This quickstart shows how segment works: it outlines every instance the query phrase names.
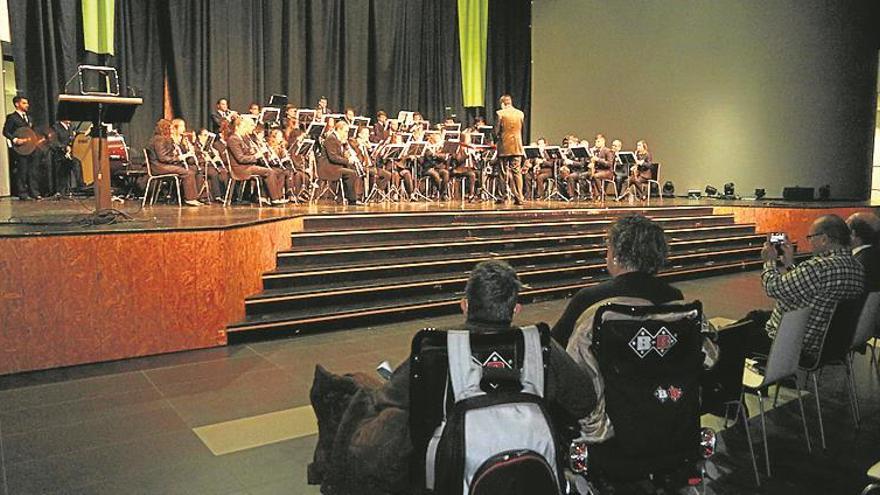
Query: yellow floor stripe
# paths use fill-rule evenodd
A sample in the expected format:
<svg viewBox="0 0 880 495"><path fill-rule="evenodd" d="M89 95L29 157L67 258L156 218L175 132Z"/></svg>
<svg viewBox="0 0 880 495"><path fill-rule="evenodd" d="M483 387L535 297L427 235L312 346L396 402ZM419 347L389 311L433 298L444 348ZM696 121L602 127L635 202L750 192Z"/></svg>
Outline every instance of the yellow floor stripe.
<svg viewBox="0 0 880 495"><path fill-rule="evenodd" d="M316 417L311 405L294 408L193 428L194 432L213 453L218 456L297 438L317 434L318 430Z"/></svg>

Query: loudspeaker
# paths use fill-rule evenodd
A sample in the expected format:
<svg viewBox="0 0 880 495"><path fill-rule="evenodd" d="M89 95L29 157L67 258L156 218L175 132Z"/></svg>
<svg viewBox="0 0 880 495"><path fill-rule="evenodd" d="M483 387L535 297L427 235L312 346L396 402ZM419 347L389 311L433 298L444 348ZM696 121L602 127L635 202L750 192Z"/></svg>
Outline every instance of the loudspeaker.
<svg viewBox="0 0 880 495"><path fill-rule="evenodd" d="M812 201L814 198L815 189L811 187L803 187L796 186L792 187L785 187L783 190L783 199L791 201Z"/></svg>

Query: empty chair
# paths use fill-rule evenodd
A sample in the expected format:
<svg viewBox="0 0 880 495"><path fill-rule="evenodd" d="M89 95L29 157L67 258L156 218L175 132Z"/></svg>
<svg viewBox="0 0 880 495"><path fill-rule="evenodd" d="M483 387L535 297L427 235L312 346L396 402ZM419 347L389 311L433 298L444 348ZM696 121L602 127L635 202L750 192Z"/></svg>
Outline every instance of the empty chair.
<svg viewBox="0 0 880 495"><path fill-rule="evenodd" d="M755 393L758 397L762 433L764 445L765 461L767 475L772 476L771 472L764 409L764 398L767 388L772 385L780 385L782 381L789 379L793 381L795 385L803 424L807 449L811 452L811 445L805 417L800 388L797 378L798 365L807 323L810 313L810 308L802 308L784 314L763 370L752 364L748 364L743 371L742 379L745 393L747 391Z"/></svg>

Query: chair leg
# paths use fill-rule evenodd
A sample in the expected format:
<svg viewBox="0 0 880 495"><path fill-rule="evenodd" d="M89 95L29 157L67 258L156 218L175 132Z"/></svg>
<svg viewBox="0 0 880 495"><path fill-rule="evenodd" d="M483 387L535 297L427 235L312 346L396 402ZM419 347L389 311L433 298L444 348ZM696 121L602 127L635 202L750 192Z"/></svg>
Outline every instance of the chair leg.
<svg viewBox="0 0 880 495"><path fill-rule="evenodd" d="M813 383L814 393L817 408L818 418L820 433L820 437L823 451L827 449L824 431L824 427L823 422L821 408L820 398L818 390L818 378L815 372L811 374Z"/></svg>
<svg viewBox="0 0 880 495"><path fill-rule="evenodd" d="M858 401L858 396L854 376L853 366L852 364L853 354L851 351L845 358L845 365L848 384L848 392L850 393L851 405L853 417L855 423L856 429L860 428L860 413Z"/></svg>
<svg viewBox="0 0 880 495"><path fill-rule="evenodd" d="M175 185L176 189L178 206L182 207L183 202L181 194L180 186L180 182L179 178L175 177Z"/></svg>
<svg viewBox="0 0 880 495"><path fill-rule="evenodd" d="M775 384L775 389L773 403L773 408L777 407L779 391L781 387L779 383Z"/></svg>
<svg viewBox="0 0 880 495"><path fill-rule="evenodd" d="M762 431L763 440L764 444L765 458L765 462L766 470L768 477L772 476L771 472L769 456L769 449L768 445L766 427L764 406L763 399L763 395L761 391L757 390L757 395L759 402L759 407Z"/></svg>
<svg viewBox="0 0 880 495"><path fill-rule="evenodd" d="M800 385L799 386L798 377L795 375L793 378L796 390L798 403L799 405L805 437L808 452L812 453L811 442L805 415L805 409L803 403Z"/></svg>
<svg viewBox="0 0 880 495"><path fill-rule="evenodd" d="M234 188L234 179L229 178L227 182L227 186L226 191L224 197L223 206L226 207L229 205L232 192Z"/></svg>
<svg viewBox="0 0 880 495"><path fill-rule="evenodd" d="M150 185L152 184L152 177L148 177L148 179L145 188L142 203L142 208L145 207L149 194Z"/></svg>
<svg viewBox="0 0 880 495"><path fill-rule="evenodd" d="M746 435L748 445L750 453L753 470L755 475L756 485L760 488L760 475L758 470L757 463L750 432L748 419L744 406L743 408L744 398L744 393L740 398L739 402L737 405L738 412L737 413L742 419ZM765 441L765 447L766 445L766 439Z"/></svg>

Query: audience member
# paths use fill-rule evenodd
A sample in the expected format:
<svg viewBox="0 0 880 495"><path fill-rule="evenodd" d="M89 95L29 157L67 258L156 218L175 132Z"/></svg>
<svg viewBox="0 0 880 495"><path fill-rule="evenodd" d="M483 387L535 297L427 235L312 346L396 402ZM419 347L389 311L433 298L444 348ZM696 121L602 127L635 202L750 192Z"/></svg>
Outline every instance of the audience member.
<svg viewBox="0 0 880 495"><path fill-rule="evenodd" d="M552 330L553 336L562 346L566 346L578 320L586 310L597 302L616 296L625 296L641 298L656 304L682 299L682 292L655 276L665 262L668 249L662 228L651 220L639 215L632 215L620 219L610 227L608 232L606 261L608 271L612 279L595 286L582 289L575 294Z"/></svg>
<svg viewBox="0 0 880 495"><path fill-rule="evenodd" d="M322 483L322 493L377 493L383 490L394 493L407 493L409 456L414 454L409 441L408 428L410 373L410 357L395 372L383 387L363 387L354 394L350 391L359 387L357 377L334 379L348 392L342 395L350 404L337 404L333 407L323 403L332 395L318 380L326 384L333 380L319 366L311 396L319 424L332 425L335 430L321 429L315 453L315 462L309 467L310 483ZM501 261L487 261L479 264L472 271L466 287L466 296L460 303L466 318L463 328L475 333L510 329L513 316L521 309L517 301L520 283L513 268ZM587 416L596 406L596 396L591 378L573 362L559 345L553 342L548 357L545 397L552 415L555 410L567 417L580 418Z"/></svg>
<svg viewBox="0 0 880 495"><path fill-rule="evenodd" d="M561 342L567 342L567 351L577 364L589 374L598 397L597 406L588 417L581 419L582 439L590 443L599 443L607 440L613 436L613 428L605 410L604 387L597 360L591 349L593 333L593 320L598 308L607 303L616 303L632 305L654 305L680 301L683 297L682 292L655 276L666 260L668 248L663 230L658 224L640 215L631 215L617 220L608 230L606 264L612 279L597 286L583 289L577 293L568 305L562 317L554 328L554 338ZM710 340L704 339L705 366L712 367L717 357L717 348Z"/></svg>
<svg viewBox="0 0 880 495"><path fill-rule="evenodd" d="M812 254L809 259L795 266L793 247L789 242L781 245L781 255L771 242L765 242L761 255L764 262L761 278L764 292L776 302L771 313L761 310L753 311L746 317L753 322L744 329L748 333L747 350L755 354L767 355L783 315L787 312L806 307L811 308L801 353L812 358L817 358L827 327L836 305L839 301L856 298L862 294L864 285L864 269L849 249L850 233L844 220L835 214L818 217L812 224L807 235Z"/></svg>
<svg viewBox="0 0 880 495"><path fill-rule="evenodd" d="M880 219L875 214L864 212L858 212L850 216L846 223L850 230L850 235L852 254L863 266L865 273L865 292L871 292L880 291L880 247L878 243L880 239Z"/></svg>

